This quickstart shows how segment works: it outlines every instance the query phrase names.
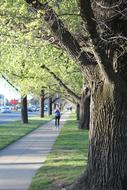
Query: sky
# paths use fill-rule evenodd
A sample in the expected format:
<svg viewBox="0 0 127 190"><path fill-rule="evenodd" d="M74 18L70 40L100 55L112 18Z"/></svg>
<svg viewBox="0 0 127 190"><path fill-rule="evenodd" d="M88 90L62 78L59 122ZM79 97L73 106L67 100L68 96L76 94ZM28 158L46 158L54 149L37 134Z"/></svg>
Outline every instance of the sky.
<svg viewBox="0 0 127 190"><path fill-rule="evenodd" d="M10 85L2 78L0 78L0 94L4 95L6 99L7 98L8 100L15 99L20 99L20 94Z"/></svg>

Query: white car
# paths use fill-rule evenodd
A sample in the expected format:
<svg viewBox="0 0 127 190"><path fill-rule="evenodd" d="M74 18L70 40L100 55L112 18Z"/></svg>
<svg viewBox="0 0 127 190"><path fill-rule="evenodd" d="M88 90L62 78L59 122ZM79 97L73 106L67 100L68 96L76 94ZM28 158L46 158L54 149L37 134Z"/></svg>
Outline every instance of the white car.
<svg viewBox="0 0 127 190"><path fill-rule="evenodd" d="M1 113L11 113L11 111L9 107L1 107L0 111L1 109Z"/></svg>

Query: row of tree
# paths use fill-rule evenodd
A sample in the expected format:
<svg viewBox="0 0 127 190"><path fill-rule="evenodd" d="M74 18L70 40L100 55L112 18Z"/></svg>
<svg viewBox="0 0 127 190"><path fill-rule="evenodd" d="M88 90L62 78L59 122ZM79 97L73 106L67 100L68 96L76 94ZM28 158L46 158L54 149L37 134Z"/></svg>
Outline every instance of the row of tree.
<svg viewBox="0 0 127 190"><path fill-rule="evenodd" d="M90 102L90 112L86 114L90 115L89 145L88 164L85 172L76 182L65 189L80 190L126 190L127 186L127 152L126 148L127 142L126 133L127 129L126 125L127 121L127 98L126 85L127 77L126 73L127 51L127 2L124 0L98 0L94 1L86 0L77 0L77 2L73 0L53 0L49 1L29 0L19 0L15 2L7 0L3 0L0 10L1 30L1 47L0 47L2 59L0 66L1 72L6 73L11 80L22 89L22 94L26 94L27 91L36 92L40 90L44 87L47 92L56 91L58 88L64 95L63 85L66 84L66 93L70 92L72 97L66 96L68 99L81 104L82 111L80 114L84 117L86 117L82 107L87 101ZM84 80L87 85L84 91L81 97L81 91ZM53 81L55 77L58 85Z"/></svg>

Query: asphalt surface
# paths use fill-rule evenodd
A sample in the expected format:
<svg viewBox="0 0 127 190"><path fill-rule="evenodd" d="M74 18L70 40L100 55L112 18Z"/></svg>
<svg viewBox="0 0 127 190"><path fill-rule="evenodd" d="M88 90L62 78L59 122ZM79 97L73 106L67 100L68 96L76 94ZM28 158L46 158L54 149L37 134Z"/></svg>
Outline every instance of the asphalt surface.
<svg viewBox="0 0 127 190"><path fill-rule="evenodd" d="M51 150L52 146L54 143L59 134L60 130L55 129L54 124L54 120L53 120L45 124L33 132L14 143L10 145L6 148L5 149L0 151L0 190L28 190L29 187L32 180L32 178L36 173L38 169L42 166L48 154ZM69 115L70 114L66 113L62 116L60 126L60 128L62 127L64 123L67 119Z"/></svg>
<svg viewBox="0 0 127 190"><path fill-rule="evenodd" d="M6 123L10 121L22 120L21 119L21 113L19 112L12 112L10 113L0 113L0 124ZM28 112L28 117L37 116L39 115L39 112Z"/></svg>

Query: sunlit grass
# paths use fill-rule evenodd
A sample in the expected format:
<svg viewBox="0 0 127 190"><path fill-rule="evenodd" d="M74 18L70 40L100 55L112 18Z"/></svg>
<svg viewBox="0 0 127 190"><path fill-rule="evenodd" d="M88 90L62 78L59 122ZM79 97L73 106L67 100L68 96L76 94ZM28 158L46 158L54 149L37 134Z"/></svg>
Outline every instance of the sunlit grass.
<svg viewBox="0 0 127 190"><path fill-rule="evenodd" d="M0 124L0 149L2 149L11 143L22 137L32 131L38 127L51 119L53 117L48 117L46 116L45 118L35 117L33 117L29 119L29 123L27 124L22 124L21 121L16 121L10 122L6 124Z"/></svg>
<svg viewBox="0 0 127 190"><path fill-rule="evenodd" d="M31 186L29 190L56 190L60 188L58 187L63 187L71 183L83 172L87 162L88 141L88 132L86 131L82 131L78 129L74 114L72 115L69 120L62 129L60 136L57 138L56 142L53 147L52 151L49 155L46 161L42 167L37 173L37 174L33 179Z"/></svg>

